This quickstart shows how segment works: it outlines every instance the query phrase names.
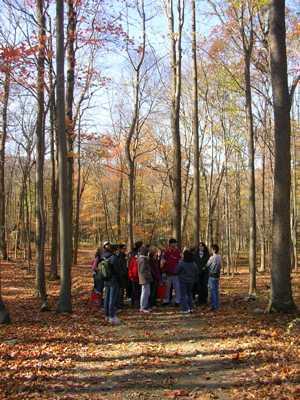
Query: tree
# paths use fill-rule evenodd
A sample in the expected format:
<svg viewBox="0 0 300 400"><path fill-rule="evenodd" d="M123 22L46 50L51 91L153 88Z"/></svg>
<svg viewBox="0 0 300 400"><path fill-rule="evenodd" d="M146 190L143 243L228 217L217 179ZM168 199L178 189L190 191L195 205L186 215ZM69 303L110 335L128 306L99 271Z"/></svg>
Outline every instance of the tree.
<svg viewBox="0 0 300 400"><path fill-rule="evenodd" d="M178 31L175 31L174 4L173 0L168 0L167 5L167 13L169 25L169 30L171 49L171 77L172 81L171 86L171 129L173 145L173 170L172 177L173 199L173 228L174 234L180 247L181 245L182 203L182 190L181 167L181 150L180 127L180 112L181 90L182 75L181 71L182 61L182 33L184 22L184 14L185 0L177 0L178 22Z"/></svg>
<svg viewBox="0 0 300 400"><path fill-rule="evenodd" d="M291 172L290 133L290 99L288 87L287 68L286 41L285 12L285 0L272 0L270 7L269 24L270 22L270 53L271 77L273 97L274 119L275 153L273 207L273 228L271 282L271 289L269 307L269 311L282 311L286 312L294 309L295 306L292 295L291 280L291 244L290 211Z"/></svg>
<svg viewBox="0 0 300 400"><path fill-rule="evenodd" d="M135 73L134 92L134 107L130 127L126 139L125 148L125 152L128 169L128 245L131 250L133 248L134 236L133 225L134 227L134 197L135 175L135 167L136 155L132 150L132 143L135 135L137 135L139 130L139 119L141 103L140 97L141 95L141 69L145 58L146 36L146 18L144 5L144 1L142 0L140 5L137 0L137 8L142 24L142 43L138 50L139 58L136 64L131 56L127 45L127 53Z"/></svg>
<svg viewBox="0 0 300 400"><path fill-rule="evenodd" d="M199 154L199 130L198 107L198 88L197 65L197 53L196 36L197 32L196 27L196 11L195 0L192 0L192 49L193 71L193 125L194 147L194 245L198 247L199 246L200 228L200 183Z"/></svg>
<svg viewBox="0 0 300 400"><path fill-rule="evenodd" d="M6 200L5 191L5 149L7 137L7 116L9 96L11 76L11 68L8 63L5 69L4 88L3 102L2 115L2 132L0 146L0 248L4 261L8 258L7 250L6 235L5 225L6 215L5 204Z"/></svg>
<svg viewBox="0 0 300 400"><path fill-rule="evenodd" d="M46 224L44 206L44 170L45 148L44 100L44 88L45 62L46 38L45 25L44 4L44 0L37 0L36 4L39 29L39 48L37 62L37 105L38 109L37 113L36 132L36 146L37 150L36 171L36 222L37 226L36 243L36 288L38 296L41 298L42 304L42 309L47 309L47 298L45 276L45 251L46 229Z"/></svg>
<svg viewBox="0 0 300 400"><path fill-rule="evenodd" d="M66 126L67 134L68 156L68 183L71 196L71 201L69 205L69 209L71 221L73 221L73 190L74 162L74 143L75 131L74 133L75 124L73 116L74 90L75 86L75 63L76 65L75 50L76 31L77 19L76 10L74 6L74 0L67 0L68 8L67 40L67 72L66 105ZM70 226L72 241L73 239L73 225Z"/></svg>
<svg viewBox="0 0 300 400"><path fill-rule="evenodd" d="M58 165L59 187L59 216L60 238L61 272L60 276L61 282L58 309L59 312L72 312L71 295L71 275L72 255L71 218L69 206L70 207L71 200L70 186L68 182L69 177L67 163L67 142L65 126L65 97L64 74L64 0L56 0L56 28L57 32L56 41L56 68L57 72L56 91L56 96L57 102L56 106L58 149Z"/></svg>

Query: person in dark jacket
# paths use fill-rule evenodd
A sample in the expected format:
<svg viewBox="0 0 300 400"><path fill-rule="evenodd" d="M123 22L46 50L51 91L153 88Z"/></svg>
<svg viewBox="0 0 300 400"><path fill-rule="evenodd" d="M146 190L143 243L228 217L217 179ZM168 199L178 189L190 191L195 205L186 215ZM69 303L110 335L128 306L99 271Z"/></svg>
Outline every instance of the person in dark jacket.
<svg viewBox="0 0 300 400"><path fill-rule="evenodd" d="M198 269L196 264L194 261L194 257L192 251L189 249L185 249L183 253L183 260L179 262L177 269L178 279L179 277L180 290L181 298L180 302L181 308L182 313L187 314L192 312L192 304L193 300L192 295L193 287L197 279L198 273Z"/></svg>
<svg viewBox="0 0 300 400"><path fill-rule="evenodd" d="M160 265L160 258L157 250L155 247L151 247L149 253L149 261L153 280L150 285L150 300L149 304L151 308L152 307L156 306L157 298L157 289L160 284L161 284L162 280Z"/></svg>
<svg viewBox="0 0 300 400"><path fill-rule="evenodd" d="M149 259L149 246L143 246L140 251L138 258L138 267L139 283L141 286L140 308L140 312L145 313L150 313L149 307L150 289L150 285L153 280L151 270Z"/></svg>
<svg viewBox="0 0 300 400"><path fill-rule="evenodd" d="M131 299L131 305L134 306L138 306L139 301L140 297L140 290L138 271L138 258L139 252L143 245L143 241L137 241L134 245L134 247L130 253L128 259L128 267L129 289L129 296Z"/></svg>
<svg viewBox="0 0 300 400"><path fill-rule="evenodd" d="M129 286L128 278L127 257L126 253L127 249L126 244L122 244L118 246L118 248L116 254L118 261L118 265L120 276L120 281L119 302L119 306L120 308L124 307L124 303L125 291L128 292L128 284Z"/></svg>
<svg viewBox="0 0 300 400"><path fill-rule="evenodd" d="M107 280L104 280L104 285L106 293L105 296L104 305L105 315L108 322L112 324L119 324L120 320L116 317L116 313L118 304L119 296L120 281L121 277L120 278L119 264L118 259L115 253L115 249L111 246L109 242L104 242L104 250L101 256L102 260L106 259L109 263L111 270L111 278Z"/></svg>
<svg viewBox="0 0 300 400"><path fill-rule="evenodd" d="M100 294L102 294L104 286L104 283L101 277L98 272L98 265L101 259L101 248L99 247L96 252L95 255L94 260L92 264L93 277L94 285L93 289L95 293Z"/></svg>
<svg viewBox="0 0 300 400"><path fill-rule="evenodd" d="M197 300L197 304L200 305L207 304L208 298L208 269L207 264L209 257L209 252L207 247L204 242L199 242L199 248L194 250L194 260L197 265L198 269L198 276L197 281L195 287L195 292L198 296Z"/></svg>

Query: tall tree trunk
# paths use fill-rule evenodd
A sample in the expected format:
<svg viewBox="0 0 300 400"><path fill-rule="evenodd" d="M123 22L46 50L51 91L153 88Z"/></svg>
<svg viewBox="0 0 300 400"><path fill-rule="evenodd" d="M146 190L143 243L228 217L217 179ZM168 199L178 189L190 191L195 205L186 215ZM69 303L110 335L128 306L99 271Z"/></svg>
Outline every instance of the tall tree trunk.
<svg viewBox="0 0 300 400"><path fill-rule="evenodd" d="M271 290L269 308L270 311L281 311L286 312L294 309L295 306L292 295L291 280L291 241L290 218L291 161L290 146L290 101L288 89L287 67L286 44L285 11L285 0L271 0L269 20L270 26L270 44L271 76L273 96L274 118L275 152L274 185L273 206L272 262L271 275Z"/></svg>
<svg viewBox="0 0 300 400"><path fill-rule="evenodd" d="M199 246L200 230L200 180L199 157L199 130L198 107L198 89L197 58L196 33L197 35L196 24L196 11L195 0L192 0L192 47L193 69L193 126L194 148L194 244L197 248Z"/></svg>
<svg viewBox="0 0 300 400"><path fill-rule="evenodd" d="M74 5L74 0L67 0L68 8L68 14L67 37L67 77L66 100L66 127L67 133L68 155L68 182L71 199L69 206L70 220L73 221L73 193L74 159L73 155L74 151L75 124L73 116L73 111L75 76L75 52L74 45L76 37L76 28L77 20L76 11ZM71 224L70 229L71 238L73 241L73 227Z"/></svg>
<svg viewBox="0 0 300 400"><path fill-rule="evenodd" d="M137 135L140 129L139 124L140 102L141 68L143 64L145 56L146 38L146 18L144 6L144 0L141 0L140 8L138 6L139 13L142 21L142 40L140 56L136 66L130 55L128 49L127 50L131 64L135 72L134 97L134 106L131 124L126 140L125 147L125 154L128 170L128 216L127 214L128 222L128 245L131 250L133 248L134 238L134 232L135 208L135 177L136 173L135 169L135 155L132 146L132 141L135 135Z"/></svg>
<svg viewBox="0 0 300 400"><path fill-rule="evenodd" d="M174 234L178 242L179 248L181 245L181 235L182 213L182 190L181 167L181 150L180 127L180 110L181 88L181 71L182 49L181 45L183 24L184 24L184 0L177 0L178 22L178 30L175 34L175 24L173 0L168 0L168 10L169 28L171 40L171 60L172 82L171 107L171 128L173 147L173 169L172 173L173 187L173 220Z"/></svg>
<svg viewBox="0 0 300 400"><path fill-rule="evenodd" d="M65 97L64 74L64 0L56 0L56 64L57 76L56 91L57 107L56 114L57 124L58 150L59 202L59 217L60 239L61 272L60 276L61 280L58 308L58 312L72 312L71 291L71 277L72 255L72 246L71 227L72 223L70 211L70 205L72 200L70 190L68 169L67 152L67 141L65 127Z"/></svg>
<svg viewBox="0 0 300 400"><path fill-rule="evenodd" d="M78 138L77 149L78 153L77 172L77 176L76 199L76 210L75 217L74 238L74 242L73 255L74 265L77 265L78 259L79 234L80 213L81 193L82 193L81 189L81 133L81 121L79 117L78 132Z"/></svg>
<svg viewBox="0 0 300 400"><path fill-rule="evenodd" d="M262 165L262 187L261 194L262 198L261 207L262 216L261 227L261 256L259 272L264 272L266 268L266 226L265 205L265 154L266 150L265 148L265 144L263 144Z"/></svg>
<svg viewBox="0 0 300 400"><path fill-rule="evenodd" d="M116 218L117 232L117 237L118 241L120 241L122 232L121 231L121 214L122 200L123 182L123 175L121 172L121 174L118 186L117 206Z"/></svg>
<svg viewBox="0 0 300 400"><path fill-rule="evenodd" d="M5 150L7 135L7 116L8 106L10 87L10 68L8 65L5 73L4 86L3 100L2 117L2 132L0 146L0 250L5 261L8 257L7 251L6 234L6 228L5 230L6 222L6 213L5 206L6 202L5 189Z"/></svg>
<svg viewBox="0 0 300 400"><path fill-rule="evenodd" d="M297 135L297 131L295 127L293 134L292 135L292 163L293 167L292 172L292 203L291 224L291 228L292 250L292 257L291 264L293 269L297 270L298 259L299 253L298 255L297 242L297 231L299 231L299 217L298 212L299 194L298 196L299 190L299 184L297 179L299 172L299 167L297 167L297 158L299 151L299 147L297 146L299 139L299 135ZM295 120L295 116L292 108L292 120ZM298 245L299 248L299 242Z"/></svg>
<svg viewBox="0 0 300 400"><path fill-rule="evenodd" d="M134 185L135 179L134 170L135 170L133 161L127 157L128 169L128 243L129 249L133 249L134 241L134 232L133 228L134 222Z"/></svg>
<svg viewBox="0 0 300 400"><path fill-rule="evenodd" d="M225 129L224 132L224 137L225 159L224 161L225 165L225 187L224 200L225 222L225 227L226 249L226 260L227 274L230 275L231 271L231 241L230 220L230 209L229 205L230 201L229 196L229 190L228 169L228 151L226 142Z"/></svg>
<svg viewBox="0 0 300 400"><path fill-rule="evenodd" d="M245 69L244 73L245 77L245 85L246 109L248 129L248 146L249 168L249 239L249 270L250 274L249 279L249 296L256 296L256 212L255 189L255 161L254 138L254 130L253 119L252 104L251 81L250 69L251 55L252 50L245 50Z"/></svg>
<svg viewBox="0 0 300 400"><path fill-rule="evenodd" d="M36 146L37 150L36 171L36 252L36 288L38 296L41 297L43 309L47 307L47 299L45 275L45 248L46 226L44 203L44 170L45 148L44 114L44 93L45 45L45 40L46 36L45 27L44 0L37 0L37 15L39 26L39 47L37 65L38 65L37 98L38 105L36 129Z"/></svg>
<svg viewBox="0 0 300 400"><path fill-rule="evenodd" d="M50 270L50 274L49 278L52 280L56 280L59 278L58 275L58 188L57 167L56 169L57 161L57 150L56 129L56 118L55 95L55 89L53 83L53 69L52 60L51 58L49 69L50 102L50 144L51 166L51 249ZM52 50L52 42L50 47Z"/></svg>

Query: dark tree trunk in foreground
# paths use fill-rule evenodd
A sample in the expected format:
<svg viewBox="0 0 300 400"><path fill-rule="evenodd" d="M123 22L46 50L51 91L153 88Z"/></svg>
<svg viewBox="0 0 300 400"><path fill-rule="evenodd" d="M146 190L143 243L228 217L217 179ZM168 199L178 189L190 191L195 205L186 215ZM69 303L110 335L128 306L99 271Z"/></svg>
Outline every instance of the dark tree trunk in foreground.
<svg viewBox="0 0 300 400"><path fill-rule="evenodd" d="M269 307L269 311L281 311L285 312L293 310L295 306L292 295L291 280L291 245L290 212L291 168L290 137L290 102L288 89L287 68L286 43L285 14L285 0L272 0L270 10L270 48L272 89L273 93L274 115L275 155L274 180L273 211L273 227L271 281L271 290Z"/></svg>
<svg viewBox="0 0 300 400"><path fill-rule="evenodd" d="M75 134L74 130L75 126L73 114L74 91L75 81L75 50L74 46L76 37L76 31L77 17L74 5L74 0L67 0L68 8L67 40L67 71L66 104L66 127L67 135L68 157L68 180L69 190L71 194L71 201L69 205L69 209L71 221L73 221L73 196L74 186L73 182L74 172L74 142ZM73 227L71 224L70 229L70 233L73 241ZM73 251L73 243L72 245L72 253Z"/></svg>
<svg viewBox="0 0 300 400"><path fill-rule="evenodd" d="M44 170L45 148L44 115L44 94L45 54L45 40L46 36L45 29L45 20L43 0L37 0L37 14L39 26L39 48L37 64L38 66L37 89L37 99L38 105L36 129L36 147L37 151L36 168L36 285L37 295L41 298L42 304L42 309L47 308L47 299L45 275L45 249L46 223L44 205Z"/></svg>
<svg viewBox="0 0 300 400"><path fill-rule="evenodd" d="M65 101L64 72L64 0L56 0L56 27L57 29L56 44L57 83L56 88L57 108L56 112L57 124L58 150L59 200L59 216L60 238L61 274L60 273L61 283L59 298L58 312L72 312L71 295L71 276L72 254L72 247L71 226L72 222L70 216L70 204L72 200L70 193L70 185L68 185L67 141L65 127Z"/></svg>
<svg viewBox="0 0 300 400"><path fill-rule="evenodd" d="M194 245L198 247L199 246L200 230L200 180L199 157L199 131L198 108L198 87L197 66L196 27L196 11L195 0L192 0L192 47L193 69L193 125L194 147Z"/></svg>

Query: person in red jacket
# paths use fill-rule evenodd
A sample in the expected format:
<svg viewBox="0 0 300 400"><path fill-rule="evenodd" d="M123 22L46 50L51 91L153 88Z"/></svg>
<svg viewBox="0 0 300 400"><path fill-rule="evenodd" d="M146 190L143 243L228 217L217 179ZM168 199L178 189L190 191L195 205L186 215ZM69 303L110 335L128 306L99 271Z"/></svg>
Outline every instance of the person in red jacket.
<svg viewBox="0 0 300 400"><path fill-rule="evenodd" d="M161 266L163 272L166 273L167 278L166 283L166 295L162 305L168 305L172 297L172 293L170 293L173 287L175 290L175 305L178 306L180 305L180 287L179 280L177 274L177 266L181 258L181 253L178 247L178 243L176 239L172 238L169 241L169 245L162 255Z"/></svg>

